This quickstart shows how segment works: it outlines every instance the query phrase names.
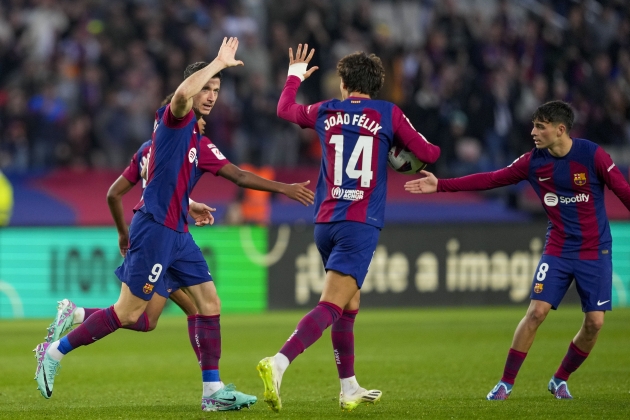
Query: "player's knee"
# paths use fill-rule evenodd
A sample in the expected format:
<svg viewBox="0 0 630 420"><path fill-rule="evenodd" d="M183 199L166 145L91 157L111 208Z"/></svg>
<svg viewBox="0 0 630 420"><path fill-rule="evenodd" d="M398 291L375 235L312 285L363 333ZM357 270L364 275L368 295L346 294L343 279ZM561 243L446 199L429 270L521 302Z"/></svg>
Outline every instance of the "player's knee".
<svg viewBox="0 0 630 420"><path fill-rule="evenodd" d="M546 317L548 312L543 309L539 308L534 308L529 310L527 314L527 321L538 326L544 321Z"/></svg>
<svg viewBox="0 0 630 420"><path fill-rule="evenodd" d="M202 303L202 307L198 308L201 315L216 315L220 314L221 308L221 302L217 294Z"/></svg>
<svg viewBox="0 0 630 420"><path fill-rule="evenodd" d="M597 334L601 329L603 327L604 321L603 319L593 319L587 318L584 322L584 328L589 334L594 335L592 334Z"/></svg>
<svg viewBox="0 0 630 420"><path fill-rule="evenodd" d="M138 314L128 313L125 313L121 314L117 314L121 325L123 327L127 327L135 324L138 320L140 315Z"/></svg>

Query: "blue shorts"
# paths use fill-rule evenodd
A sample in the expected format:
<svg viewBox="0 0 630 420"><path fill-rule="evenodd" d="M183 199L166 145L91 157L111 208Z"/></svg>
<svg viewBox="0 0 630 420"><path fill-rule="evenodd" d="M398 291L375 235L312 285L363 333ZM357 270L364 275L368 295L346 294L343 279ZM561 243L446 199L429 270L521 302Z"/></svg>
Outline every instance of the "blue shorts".
<svg viewBox="0 0 630 420"><path fill-rule="evenodd" d="M580 297L583 312L600 311L607 311L612 310L612 260L610 256L596 260L586 260L570 259L546 255L543 255L534 274L530 298L547 302L551 304L553 309L557 309L573 280L576 280L576 288Z"/></svg>
<svg viewBox="0 0 630 420"><path fill-rule="evenodd" d="M177 291L180 287L177 282L172 279L168 272L164 274L163 282L159 282L154 289L155 293L159 294L159 295L168 299L173 292Z"/></svg>
<svg viewBox="0 0 630 420"><path fill-rule="evenodd" d="M373 226L358 222L350 221L331 223L316 223L314 231L315 242L326 270L334 270L346 275L352 276L357 281L357 286L361 288L376 248L381 230Z"/></svg>
<svg viewBox="0 0 630 420"><path fill-rule="evenodd" d="M150 300L154 292L166 297L174 290L180 287L192 286L213 280L207 265L200 249L195 243L189 232L177 232L156 222L150 214L139 211L134 214L129 230L130 238L130 247L122 265L116 269L115 273L121 281L127 284L134 295L145 300Z"/></svg>

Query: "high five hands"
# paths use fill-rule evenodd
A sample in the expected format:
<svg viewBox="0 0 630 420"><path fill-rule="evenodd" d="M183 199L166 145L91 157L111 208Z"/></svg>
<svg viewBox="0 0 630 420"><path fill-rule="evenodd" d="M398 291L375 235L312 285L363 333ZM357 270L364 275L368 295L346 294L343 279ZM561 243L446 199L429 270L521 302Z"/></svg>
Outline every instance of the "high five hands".
<svg viewBox="0 0 630 420"><path fill-rule="evenodd" d="M435 193L437 190L438 179L430 172L423 170L419 172L423 177L406 182L404 186L405 190L413 194L426 194Z"/></svg>
<svg viewBox="0 0 630 420"><path fill-rule="evenodd" d="M236 60L235 57L239 42L236 37L229 37L231 38L224 37L223 41L217 56L217 60L221 61L226 67L241 66L245 64L240 60Z"/></svg>
<svg viewBox="0 0 630 420"><path fill-rule="evenodd" d="M288 197L294 200L299 202L305 206L307 206L314 203L314 192L305 187L311 182L309 181L297 183L287 185L286 190L282 192Z"/></svg>
<svg viewBox="0 0 630 420"><path fill-rule="evenodd" d="M308 44L298 44L297 51L294 59L292 48L289 48L290 67L295 64L301 64L303 63L307 65L313 57L315 52L314 48L308 51ZM306 72L306 66L304 66L303 80L307 79L311 74L319 68L318 66L313 66Z"/></svg>

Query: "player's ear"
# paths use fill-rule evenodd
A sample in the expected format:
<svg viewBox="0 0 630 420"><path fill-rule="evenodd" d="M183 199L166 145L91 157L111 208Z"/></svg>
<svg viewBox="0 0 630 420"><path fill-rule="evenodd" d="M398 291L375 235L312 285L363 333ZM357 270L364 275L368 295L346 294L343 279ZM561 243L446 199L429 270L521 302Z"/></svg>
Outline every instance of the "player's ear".
<svg viewBox="0 0 630 420"><path fill-rule="evenodd" d="M558 137L561 137L566 131L566 127L564 124L560 123L557 126L557 133Z"/></svg>

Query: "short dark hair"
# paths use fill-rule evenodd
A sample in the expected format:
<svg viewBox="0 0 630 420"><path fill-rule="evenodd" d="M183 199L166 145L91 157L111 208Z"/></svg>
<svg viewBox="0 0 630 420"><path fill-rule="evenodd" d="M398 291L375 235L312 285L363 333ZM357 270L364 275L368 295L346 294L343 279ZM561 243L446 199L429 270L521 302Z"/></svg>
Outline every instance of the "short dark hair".
<svg viewBox="0 0 630 420"><path fill-rule="evenodd" d="M207 62L199 61L201 62L196 62L187 66L184 72L184 79L186 79L192 75L194 73L204 68L210 64ZM222 74L220 71L213 76L210 78L218 78L222 81Z"/></svg>
<svg viewBox="0 0 630 420"><path fill-rule="evenodd" d="M344 57L337 63L337 71L348 92L359 92L364 94L368 94L371 98L376 97L383 85L385 76L385 72L380 58L373 54L368 55L364 52L355 52Z"/></svg>
<svg viewBox="0 0 630 420"><path fill-rule="evenodd" d="M536 121L555 124L562 123L566 128L568 133L570 131L574 122L575 116L573 109L568 103L558 100L554 100L546 103L538 107L532 116L532 122L536 122Z"/></svg>

